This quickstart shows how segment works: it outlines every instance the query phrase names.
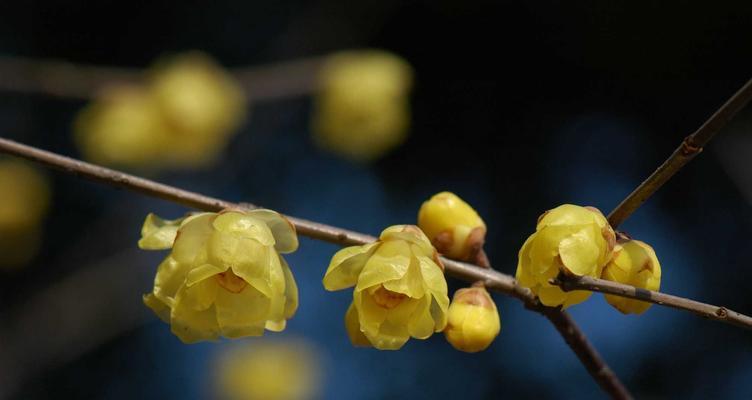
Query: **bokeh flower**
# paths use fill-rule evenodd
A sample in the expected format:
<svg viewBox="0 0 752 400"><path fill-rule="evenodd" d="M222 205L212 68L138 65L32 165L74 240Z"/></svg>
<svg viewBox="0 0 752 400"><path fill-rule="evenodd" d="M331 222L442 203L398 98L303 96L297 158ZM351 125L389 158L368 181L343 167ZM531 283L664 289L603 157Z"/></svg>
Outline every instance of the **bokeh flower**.
<svg viewBox="0 0 752 400"><path fill-rule="evenodd" d="M401 348L409 338L426 339L446 326L449 301L443 267L435 250L428 239L420 229L411 225L397 225L385 229L377 242L365 245L344 248L334 255L322 283L327 290L339 290L355 286L353 293L353 302L346 315L345 323L352 342L356 345L371 345L377 349L394 350Z"/></svg>
<svg viewBox="0 0 752 400"><path fill-rule="evenodd" d="M500 318L496 305L487 290L481 284L468 288L463 288L456 291L448 311L448 323L444 331L447 341L458 350L472 353L485 350L499 334L501 327Z"/></svg>
<svg viewBox="0 0 752 400"><path fill-rule="evenodd" d="M418 225L429 238L439 252L451 258L460 260L473 261L479 251L481 251L484 243L486 231L486 225L475 210L467 203L452 192L440 192L422 204L418 214Z"/></svg>
<svg viewBox="0 0 752 400"><path fill-rule="evenodd" d="M661 278L661 267L653 248L644 242L637 240L626 240L616 245L613 258L603 270L601 278L648 290L659 291ZM642 314L653 304L648 302L611 295L605 295L606 301L624 314Z"/></svg>
<svg viewBox="0 0 752 400"><path fill-rule="evenodd" d="M101 164L140 169L179 168L193 168L205 166L217 158L245 117L247 105L242 89L234 79L210 58L203 53L193 52L159 60L151 70L145 84L120 84L107 88L89 105L80 112L74 123L75 140L85 159Z"/></svg>
<svg viewBox="0 0 752 400"><path fill-rule="evenodd" d="M584 207L566 204L545 212L539 219L535 232L526 241L520 250L516 277L520 284L531 289L544 305L569 307L584 301L593 293L589 291L578 291L564 292L557 286L549 284L549 280L556 277L560 272L575 276L583 276L600 277L603 267L612 258L615 241L615 233L599 210L592 207Z"/></svg>
<svg viewBox="0 0 752 400"><path fill-rule="evenodd" d="M6 158L0 160L0 266L7 268L16 268L28 263L36 254L40 246L42 229L41 224L48 210L50 202L50 189L46 178L37 170L24 162L14 159Z"/></svg>
<svg viewBox="0 0 752 400"><path fill-rule="evenodd" d="M378 50L360 50L337 53L329 57L322 68L320 74L319 92L315 100L312 128L316 141L324 148L350 159L358 161L370 161L380 157L405 141L410 123L409 94L412 83L412 69L406 61L393 54Z"/></svg>
<svg viewBox="0 0 752 400"><path fill-rule="evenodd" d="M230 346L219 358L215 370L218 396L222 399L233 400L305 400L319 398L322 384L322 367L319 355L313 345L302 339L278 339L272 340L264 339L256 342Z"/></svg>
<svg viewBox="0 0 752 400"><path fill-rule="evenodd" d="M270 210L260 209L251 211L230 210L219 213L201 213L177 220L167 221L150 214L144 224L139 247L149 250L172 249L170 253L158 267L153 292L144 296L144 303L166 322L170 323L173 333L186 343L217 339L220 335L231 338L262 335L264 330L280 331L285 328L287 319L293 317L298 305L298 290L289 267L280 253L289 253L297 250L298 242L294 227L282 215Z"/></svg>

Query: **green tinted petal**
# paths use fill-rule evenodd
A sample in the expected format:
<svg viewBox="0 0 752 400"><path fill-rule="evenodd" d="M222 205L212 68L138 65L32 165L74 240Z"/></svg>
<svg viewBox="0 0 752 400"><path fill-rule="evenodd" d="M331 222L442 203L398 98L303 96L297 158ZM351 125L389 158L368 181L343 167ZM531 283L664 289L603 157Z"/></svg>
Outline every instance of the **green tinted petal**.
<svg viewBox="0 0 752 400"><path fill-rule="evenodd" d="M275 240L275 247L277 251L283 254L294 252L297 249L299 244L295 228L289 220L280 214L274 211L266 209L258 209L247 212L248 215L264 222L270 228Z"/></svg>
<svg viewBox="0 0 752 400"><path fill-rule="evenodd" d="M404 294L412 298L420 298L424 296L425 292L425 286L424 279L421 272L420 262L416 257L412 257L407 273L400 279L389 281L383 283L384 288L393 292Z"/></svg>
<svg viewBox="0 0 752 400"><path fill-rule="evenodd" d="M213 230L211 223L214 214L202 214L184 223L178 231L178 234L174 243L171 255L180 263L193 264L200 253L205 250L206 244Z"/></svg>
<svg viewBox="0 0 752 400"><path fill-rule="evenodd" d="M165 220L150 212L146 218L142 227L141 234L141 238L138 243L139 248L146 250L157 250L168 249L172 247L179 227L184 218L172 220Z"/></svg>
<svg viewBox="0 0 752 400"><path fill-rule="evenodd" d="M358 277L366 263L368 259L376 250L380 243L377 242L360 246L353 246L342 249L336 253L333 257L323 280L323 284L326 289L330 291L339 290L353 286L357 283Z"/></svg>
<svg viewBox="0 0 752 400"><path fill-rule="evenodd" d="M209 279L198 282L192 286L185 285L181 287L179 294L181 306L197 310L203 310L207 309L213 305L220 289L219 284L213 279Z"/></svg>
<svg viewBox="0 0 752 400"><path fill-rule="evenodd" d="M563 266L572 274L578 276L588 275L593 276L598 266L598 261L601 251L596 243L596 239L592 234L592 229L583 229L566 237L559 242L559 254L561 258Z"/></svg>
<svg viewBox="0 0 752 400"><path fill-rule="evenodd" d="M351 303L346 313L345 320L345 325L347 332L352 344L359 347L370 347L372 346L370 342L360 329L359 319L357 310L353 303Z"/></svg>
<svg viewBox="0 0 752 400"><path fill-rule="evenodd" d="M184 283L188 272L190 268L188 266L179 263L170 256L167 256L158 267L154 282L153 294L160 300L170 307L173 305L174 299L179 289Z"/></svg>
<svg viewBox="0 0 752 400"><path fill-rule="evenodd" d="M172 332L181 339L184 343L193 343L206 340L217 340L219 333L219 327L217 323L215 308L211 307L203 310L197 310L183 304L183 296L184 292L182 289L176 298L175 306L172 309L170 321Z"/></svg>
<svg viewBox="0 0 752 400"><path fill-rule="evenodd" d="M358 312L360 328L364 333L368 332L372 335L377 335L379 327L387 317L387 310L376 304L368 293L364 292L354 291L353 296L354 297L353 302Z"/></svg>
<svg viewBox="0 0 752 400"><path fill-rule="evenodd" d="M285 259L281 256L279 256L285 278L285 294L284 319L290 319L296 312L299 304L298 289L296 282L290 268Z"/></svg>
<svg viewBox="0 0 752 400"><path fill-rule="evenodd" d="M265 222L244 213L236 212L225 212L217 216L213 223L214 228L219 231L237 238L243 238L254 239L265 246L272 246L276 243L272 232Z"/></svg>
<svg viewBox="0 0 752 400"><path fill-rule="evenodd" d="M364 332L365 336L367 337L374 347L380 350L398 350L406 343L410 336L406 325L396 324L389 321L384 321L380 326L378 332L374 335Z"/></svg>
<svg viewBox="0 0 752 400"><path fill-rule="evenodd" d="M191 269L187 276L186 281L186 285L191 286L198 282L202 281L220 273L225 272L227 268L218 267L211 264L204 264L202 265Z"/></svg>
<svg viewBox="0 0 752 400"><path fill-rule="evenodd" d="M217 293L216 305L217 315L217 319L223 335L232 338L247 336L258 336L262 335L269 312L271 304L271 300L260 292L249 285L244 288L240 293L234 293L221 289Z"/></svg>
<svg viewBox="0 0 752 400"><path fill-rule="evenodd" d="M402 278L407 272L410 262L412 254L408 243L403 241L388 241L381 244L368 260L365 266L359 276L355 290L358 291L389 281Z"/></svg>
<svg viewBox="0 0 752 400"><path fill-rule="evenodd" d="M432 301L432 296L426 296L421 299L412 314L409 321L408 330L412 337L420 339L425 339L431 336L435 330L435 322L431 316L430 308Z"/></svg>

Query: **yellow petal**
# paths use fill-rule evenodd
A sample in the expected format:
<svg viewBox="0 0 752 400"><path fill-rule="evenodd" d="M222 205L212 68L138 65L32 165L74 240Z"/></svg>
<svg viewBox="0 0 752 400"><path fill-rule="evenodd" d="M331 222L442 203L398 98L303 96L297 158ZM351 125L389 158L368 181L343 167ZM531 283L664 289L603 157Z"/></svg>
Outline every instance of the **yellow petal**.
<svg viewBox="0 0 752 400"><path fill-rule="evenodd" d="M323 284L326 289L330 291L339 290L353 286L357 283L357 279L369 257L374 253L376 249L380 244L379 241L368 245L347 247L339 251L333 256L323 280Z"/></svg>
<svg viewBox="0 0 752 400"><path fill-rule="evenodd" d="M420 262L417 257L412 257L407 273L402 278L385 282L383 284L384 288L393 292L404 294L412 298L420 298L424 296L425 292L425 288L424 279L421 272Z"/></svg>
<svg viewBox="0 0 752 400"><path fill-rule="evenodd" d="M187 265L178 263L173 257L167 256L158 267L154 282L153 294L160 300L167 305L172 307L174 302L174 297L176 296L179 289L184 283L188 272L190 268Z"/></svg>
<svg viewBox="0 0 752 400"><path fill-rule="evenodd" d="M374 335L364 332L364 333L374 347L380 350L398 350L406 343L410 336L406 325L393 323L387 320L380 325L378 332Z"/></svg>
<svg viewBox="0 0 752 400"><path fill-rule="evenodd" d="M199 282L209 278L217 274L227 271L227 267L220 267L210 264L204 264L202 265L191 269L188 273L185 282L187 286L191 286Z"/></svg>
<svg viewBox="0 0 752 400"><path fill-rule="evenodd" d="M282 319L277 321L267 320L265 323L265 329L270 331L277 332L283 332L286 327L286 323L288 322L284 319Z"/></svg>
<svg viewBox="0 0 752 400"><path fill-rule="evenodd" d="M385 320L387 316L387 310L381 307L373 301L372 297L367 292L353 291L353 303L357 309L361 329L368 337L368 332L372 335L378 334L379 327Z"/></svg>
<svg viewBox="0 0 752 400"><path fill-rule="evenodd" d="M143 296L143 301L145 305L149 308L164 322L169 323L170 321L170 315L171 309L167 305L152 294L148 294Z"/></svg>
<svg viewBox="0 0 752 400"><path fill-rule="evenodd" d="M353 345L359 347L370 347L372 346L370 342L360 329L359 319L357 310L353 303L351 303L347 311L345 318L345 326L349 337Z"/></svg>
<svg viewBox="0 0 752 400"><path fill-rule="evenodd" d="M206 213L184 223L180 228L173 246L173 250L171 254L178 262L192 265L201 251L205 250L205 245L214 230L210 223L215 214Z"/></svg>
<svg viewBox="0 0 752 400"><path fill-rule="evenodd" d="M404 241L388 241L382 243L367 261L365 266L359 276L355 290L360 291L367 288L378 285L384 282L402 278L407 272L411 257L411 251L408 243Z"/></svg>
<svg viewBox="0 0 752 400"><path fill-rule="evenodd" d="M588 275L593 277L598 265L598 259L601 252L596 242L596 238L593 234L592 229L584 229L572 234L561 240L559 244L558 251L562 261L563 266L572 274L578 276Z"/></svg>
<svg viewBox="0 0 752 400"><path fill-rule="evenodd" d="M589 291L580 290L576 291L572 291L567 293L567 297L562 307L563 309L567 309L571 306L581 303L587 300L593 293Z"/></svg>
<svg viewBox="0 0 752 400"><path fill-rule="evenodd" d="M139 248L146 250L158 250L167 249L172 247L179 227L184 218L172 220L165 220L150 212L146 218L142 227L141 234L141 238L138 243Z"/></svg>
<svg viewBox="0 0 752 400"><path fill-rule="evenodd" d="M185 307L197 310L205 310L213 305L217 296L219 290L222 290L216 280L212 279L208 279L199 282L192 286L184 285L180 288L179 292L181 307Z"/></svg>
<svg viewBox="0 0 752 400"><path fill-rule="evenodd" d="M193 343L208 340L216 340L219 335L219 326L217 322L215 310L213 306L203 310L197 310L184 304L184 291L180 290L176 298L175 305L172 309L170 322L172 332L181 339L184 343Z"/></svg>
<svg viewBox="0 0 752 400"><path fill-rule="evenodd" d="M535 233L535 237L532 242L530 251L531 267L530 271L533 276L544 273L551 268L556 267L556 258L559 254L559 246L562 240L584 229L588 228L588 225L553 225L544 227L539 231Z"/></svg>
<svg viewBox="0 0 752 400"><path fill-rule="evenodd" d="M543 286L538 289L538 295L541 302L542 303L547 306L554 307L561 305L566 301L567 297L567 293L563 291L557 286L549 286Z"/></svg>
<svg viewBox="0 0 752 400"><path fill-rule="evenodd" d="M539 221L535 230L540 230L544 227L548 226L567 225L580 225L594 223L598 221L595 214L584 207L570 204L564 204L546 212Z"/></svg>
<svg viewBox="0 0 752 400"><path fill-rule="evenodd" d="M249 216L262 221L270 228L275 240L275 247L279 253L284 254L294 252L299 246L298 240L295 228L289 220L280 214L274 211L266 209L259 209L246 212Z"/></svg>
<svg viewBox="0 0 752 400"><path fill-rule="evenodd" d="M279 257L285 277L285 294L284 319L290 319L296 313L299 301L298 294L298 288L296 282L289 266L284 258L281 256Z"/></svg>
<svg viewBox="0 0 752 400"><path fill-rule="evenodd" d="M244 213L238 212L225 212L218 215L213 222L213 226L216 230L224 233L228 235L239 239L244 238L254 239L262 245L267 246L273 246L275 243L275 239L270 229L265 222Z"/></svg>
<svg viewBox="0 0 752 400"><path fill-rule="evenodd" d="M279 258L272 246L264 246L252 239L243 238L239 239L233 238L217 240L217 254L213 253L215 248L210 248L210 255L221 256L228 264L232 265L233 272L268 297L284 292L284 276L282 272Z"/></svg>
<svg viewBox="0 0 752 400"><path fill-rule="evenodd" d="M421 272L426 285L432 297L432 302L430 310L432 318L436 323L435 330L441 330L446 324L446 314L450 303L447 292L447 285L445 276L439 267L429 257L418 257L421 265Z"/></svg>
<svg viewBox="0 0 752 400"><path fill-rule="evenodd" d="M234 293L221 289L217 292L216 307L217 320L221 329L222 334L227 337L234 338L249 336L258 336L262 335L272 301L250 285L244 288L240 293Z"/></svg>
<svg viewBox="0 0 752 400"><path fill-rule="evenodd" d="M389 227L383 231L380 236L380 241L405 241L411 244L417 245L423 255L430 257L432 257L436 251L429 239L418 226L410 225L397 225Z"/></svg>
<svg viewBox="0 0 752 400"><path fill-rule="evenodd" d="M410 317L408 325L408 331L412 337L420 339L425 339L431 336L435 330L435 322L431 316L430 308L432 300L432 296L425 296L419 300L417 306Z"/></svg>
<svg viewBox="0 0 752 400"><path fill-rule="evenodd" d="M516 272L516 278L521 285L528 288L533 287L537 283L531 272L532 264L530 256L530 252L534 238L536 237L536 233L530 235L521 248L518 255L518 264Z"/></svg>

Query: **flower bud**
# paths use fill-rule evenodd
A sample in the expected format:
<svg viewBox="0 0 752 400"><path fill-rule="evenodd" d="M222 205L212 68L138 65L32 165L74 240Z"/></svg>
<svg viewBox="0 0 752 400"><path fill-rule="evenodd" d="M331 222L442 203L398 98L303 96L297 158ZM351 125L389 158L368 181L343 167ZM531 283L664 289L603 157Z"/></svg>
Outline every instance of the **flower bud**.
<svg viewBox="0 0 752 400"><path fill-rule="evenodd" d="M365 245L344 248L334 255L323 280L324 287L328 290L339 290L354 286L353 301L345 317L345 325L352 343L357 346L372 346L381 350L395 350L401 348L410 338L425 339L445 328L449 302L443 268L436 251L419 228L411 225L397 225L385 229L377 242Z"/></svg>
<svg viewBox="0 0 752 400"><path fill-rule="evenodd" d="M482 351L489 347L500 331L501 326L498 310L492 298L482 285L457 290L448 311L448 322L444 332L447 340L456 350L472 353Z"/></svg>
<svg viewBox="0 0 752 400"><path fill-rule="evenodd" d="M315 99L312 126L314 137L320 146L347 158L359 161L369 161L379 158L402 143L406 139L410 117L408 93L412 82L412 69L406 61L391 53L375 50L363 50L338 53L330 57L325 63L320 72L320 92Z"/></svg>
<svg viewBox="0 0 752 400"><path fill-rule="evenodd" d="M485 241L486 227L484 222L473 208L452 192L442 192L435 195L421 205L418 215L418 225L431 240L433 244L439 252L451 258L460 260L473 261L482 248Z"/></svg>
<svg viewBox="0 0 752 400"><path fill-rule="evenodd" d="M519 259L516 277L520 284L531 289L544 305L568 307L586 300L592 293L588 291L577 291L565 292L558 287L550 284L549 280L556 277L560 272L575 276L600 277L603 267L612 258L615 241L615 233L598 209L565 204L543 214L539 219L534 233L526 240L519 253Z"/></svg>
<svg viewBox="0 0 752 400"><path fill-rule="evenodd" d="M648 290L655 291L659 290L661 278L661 267L653 248L644 242L637 240L628 240L617 244L613 258L604 268L601 278ZM624 314L643 314L653 303L611 295L605 295L606 301Z"/></svg>

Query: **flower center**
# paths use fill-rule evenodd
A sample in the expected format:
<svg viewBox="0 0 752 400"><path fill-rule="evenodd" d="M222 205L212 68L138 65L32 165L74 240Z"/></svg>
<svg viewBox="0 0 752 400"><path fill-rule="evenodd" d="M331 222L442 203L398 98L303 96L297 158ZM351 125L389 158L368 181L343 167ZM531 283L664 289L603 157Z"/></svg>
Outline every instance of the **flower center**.
<svg viewBox="0 0 752 400"><path fill-rule="evenodd" d="M377 290L372 293L372 297L375 303L384 308L388 309L392 309L400 305L407 296L401 293L397 293L386 289L381 285Z"/></svg>
<svg viewBox="0 0 752 400"><path fill-rule="evenodd" d="M235 293L239 293L247 286L247 282L233 273L231 269L229 269L226 271L215 275L218 282L221 287L230 292Z"/></svg>

